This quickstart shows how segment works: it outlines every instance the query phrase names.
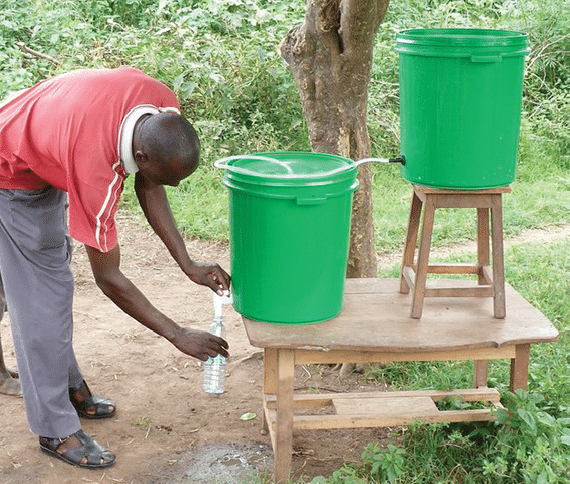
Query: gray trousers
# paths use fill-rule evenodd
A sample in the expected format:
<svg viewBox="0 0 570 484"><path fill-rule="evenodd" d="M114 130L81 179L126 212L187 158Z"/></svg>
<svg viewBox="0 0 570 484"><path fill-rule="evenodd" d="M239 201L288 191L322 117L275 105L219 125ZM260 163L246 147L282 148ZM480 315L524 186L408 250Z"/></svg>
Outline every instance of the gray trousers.
<svg viewBox="0 0 570 484"><path fill-rule="evenodd" d="M72 328L73 278L70 266L72 244L67 232L66 207L67 197L64 192L49 187L41 190L16 190L0 189L0 270L11 322L16 356L29 426L33 433L50 438L65 437L81 429L78 416L69 399L68 387L78 386L83 378L75 358L72 343Z"/></svg>
<svg viewBox="0 0 570 484"><path fill-rule="evenodd" d="M5 296L4 293L3 284L0 275L0 321L2 320L3 316L7 309Z"/></svg>

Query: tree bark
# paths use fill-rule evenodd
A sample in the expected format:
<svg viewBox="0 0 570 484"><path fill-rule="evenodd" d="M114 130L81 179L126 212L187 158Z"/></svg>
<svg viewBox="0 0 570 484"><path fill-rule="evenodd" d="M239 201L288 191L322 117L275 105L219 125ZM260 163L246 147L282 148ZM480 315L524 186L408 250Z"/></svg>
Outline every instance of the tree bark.
<svg viewBox="0 0 570 484"><path fill-rule="evenodd" d="M303 24L292 29L281 43L279 50L296 79L308 127L311 149L316 152L331 153L355 160L370 157L370 141L366 122L368 93L375 35L387 10L389 0L306 0L306 14ZM349 258L346 277L375 277L377 273L371 195L371 173L369 165L365 164L359 166L360 188L354 193Z"/></svg>

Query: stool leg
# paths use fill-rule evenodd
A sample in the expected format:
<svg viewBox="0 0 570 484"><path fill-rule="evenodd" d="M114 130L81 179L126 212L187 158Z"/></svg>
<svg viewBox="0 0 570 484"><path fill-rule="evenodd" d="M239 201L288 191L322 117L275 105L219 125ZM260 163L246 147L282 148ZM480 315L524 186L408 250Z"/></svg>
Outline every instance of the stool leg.
<svg viewBox="0 0 570 484"><path fill-rule="evenodd" d="M491 220L492 232L493 272L494 296L494 316L501 319L506 317L505 298L504 263L503 244L502 198L500 194L492 196Z"/></svg>
<svg viewBox="0 0 570 484"><path fill-rule="evenodd" d="M427 196L424 211L422 225L422 229L419 246L417 267L415 283L413 293L413 300L412 304L411 317L417 319L421 317L424 301L430 250L433 228L435 209L435 202L432 196Z"/></svg>
<svg viewBox="0 0 570 484"><path fill-rule="evenodd" d="M409 267L413 266L414 257L417 244L417 239L420 220L422 207L422 202L414 191L412 198L409 220L402 262L400 281L400 292L404 294L408 293L410 288L405 278L404 273L405 267Z"/></svg>
<svg viewBox="0 0 570 484"><path fill-rule="evenodd" d="M490 234L489 225L489 208L477 208L477 241L478 263L478 285L488 284L492 283L486 279L484 271L490 264L490 253L489 238Z"/></svg>

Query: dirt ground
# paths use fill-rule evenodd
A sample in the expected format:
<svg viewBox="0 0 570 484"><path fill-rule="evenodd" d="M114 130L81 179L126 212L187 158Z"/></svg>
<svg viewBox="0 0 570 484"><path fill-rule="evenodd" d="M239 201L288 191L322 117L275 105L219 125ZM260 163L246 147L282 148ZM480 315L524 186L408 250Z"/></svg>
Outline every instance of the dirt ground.
<svg viewBox="0 0 570 484"><path fill-rule="evenodd" d="M198 361L185 356L168 343L126 315L104 296L94 284L84 248L76 245L73 262L76 287L74 307L75 328L74 347L86 380L94 393L112 398L118 403L116 418L99 421L83 420L83 429L118 455L116 465L104 471L92 471L75 468L40 452L37 437L28 431L22 398L0 395L0 484L75 484L87 482L136 484L188 484L231 483L242 467L261 474L272 469L272 456L269 436L261 434L262 352L249 344L240 316L230 307L226 307L225 316L231 356L227 369L226 393L221 396L206 395L201 390L201 368ZM206 330L213 315L211 290L187 281L152 231L122 214L118 218L123 270L158 308L180 323ZM388 435L387 429L301 432L294 435L293 475L311 478L318 475L328 475L345 461L358 461L364 445L372 441L380 441ZM343 379L333 367L315 368L298 367L295 388L341 391L373 389L358 373ZM197 260L218 262L229 271L228 247L191 240L188 244L190 255ZM1 324L5 357L9 368L15 365L8 317ZM258 416L251 420L240 420L241 416L252 411ZM224 474L223 469L224 460L229 473Z"/></svg>

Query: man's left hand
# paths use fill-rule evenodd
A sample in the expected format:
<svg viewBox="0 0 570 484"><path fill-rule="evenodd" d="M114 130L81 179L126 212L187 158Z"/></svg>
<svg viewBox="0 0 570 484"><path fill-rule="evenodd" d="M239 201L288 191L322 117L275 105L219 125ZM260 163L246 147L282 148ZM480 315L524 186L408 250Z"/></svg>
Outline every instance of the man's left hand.
<svg viewBox="0 0 570 484"><path fill-rule="evenodd" d="M210 357L214 357L219 354L227 358L229 354L227 350L228 346L227 342L223 339L207 332L185 327L181 327L171 342L176 347L184 353L203 361L207 360Z"/></svg>

